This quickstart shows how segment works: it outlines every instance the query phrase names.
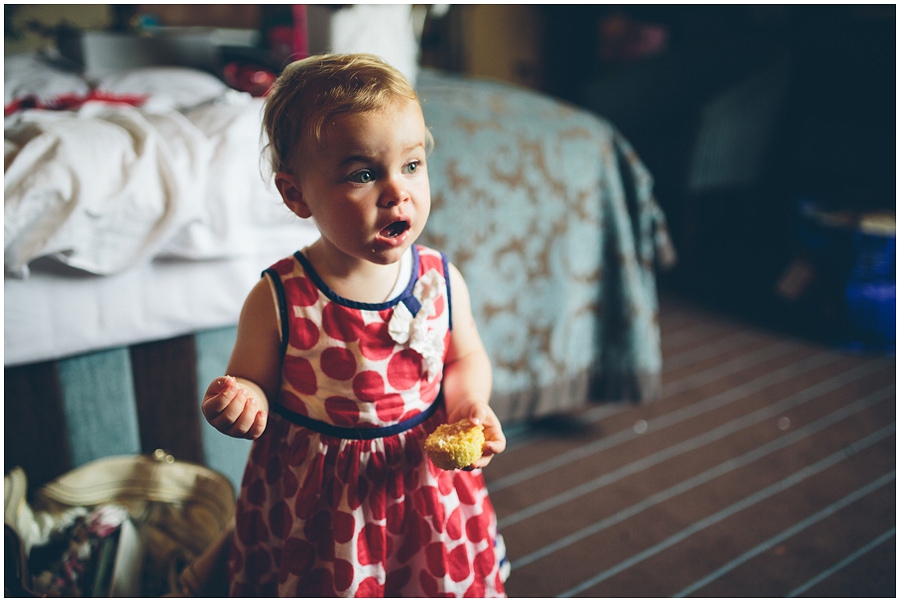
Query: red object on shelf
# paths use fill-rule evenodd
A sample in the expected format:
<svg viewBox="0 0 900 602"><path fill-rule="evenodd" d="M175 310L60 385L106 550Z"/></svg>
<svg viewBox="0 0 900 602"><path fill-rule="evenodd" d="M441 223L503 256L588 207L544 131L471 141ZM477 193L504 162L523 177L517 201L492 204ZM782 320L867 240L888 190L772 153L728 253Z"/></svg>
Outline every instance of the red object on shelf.
<svg viewBox="0 0 900 602"><path fill-rule="evenodd" d="M295 4L293 7L293 59L298 60L309 56L306 5Z"/></svg>
<svg viewBox="0 0 900 602"><path fill-rule="evenodd" d="M307 14L305 5L292 5L292 17L290 21L270 27L265 33L268 46L276 60L284 64L307 57L309 53L308 47Z"/></svg>
<svg viewBox="0 0 900 602"><path fill-rule="evenodd" d="M225 66L224 71L224 77L227 84L231 87L237 90L250 93L253 97L260 97L265 96L277 77L272 71L257 65L233 62Z"/></svg>

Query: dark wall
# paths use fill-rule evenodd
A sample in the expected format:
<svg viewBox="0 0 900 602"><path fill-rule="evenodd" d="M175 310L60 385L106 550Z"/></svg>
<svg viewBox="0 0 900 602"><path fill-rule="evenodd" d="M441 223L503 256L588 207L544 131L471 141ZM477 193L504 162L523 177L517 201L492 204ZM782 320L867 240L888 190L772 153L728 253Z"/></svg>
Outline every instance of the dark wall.
<svg viewBox="0 0 900 602"><path fill-rule="evenodd" d="M663 281L733 304L760 305L771 301L776 281L797 251L796 229L798 200L809 198L825 209L857 211L895 210L895 6L579 6L545 6L547 92L598 112L622 130L655 176L658 199L669 217L673 237L682 257L678 270ZM665 42L660 49L642 54L634 48L644 26L665 32ZM713 184L697 181L702 167Z"/></svg>

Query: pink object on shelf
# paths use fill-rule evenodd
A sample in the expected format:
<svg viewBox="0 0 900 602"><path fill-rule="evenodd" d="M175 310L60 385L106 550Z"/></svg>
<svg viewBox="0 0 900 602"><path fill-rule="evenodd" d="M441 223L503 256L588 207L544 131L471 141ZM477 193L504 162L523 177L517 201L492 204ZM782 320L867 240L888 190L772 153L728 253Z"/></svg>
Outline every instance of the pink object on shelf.
<svg viewBox="0 0 900 602"><path fill-rule="evenodd" d="M295 4L293 7L293 18L294 22L293 29L293 50L292 59L298 60L309 56L308 41L307 24L306 5Z"/></svg>
<svg viewBox="0 0 900 602"><path fill-rule="evenodd" d="M265 96L277 77L273 72L267 69L256 65L248 64L242 64L234 62L225 66L224 71L224 77L227 84L231 87L240 91L247 92L256 97L260 97Z"/></svg>

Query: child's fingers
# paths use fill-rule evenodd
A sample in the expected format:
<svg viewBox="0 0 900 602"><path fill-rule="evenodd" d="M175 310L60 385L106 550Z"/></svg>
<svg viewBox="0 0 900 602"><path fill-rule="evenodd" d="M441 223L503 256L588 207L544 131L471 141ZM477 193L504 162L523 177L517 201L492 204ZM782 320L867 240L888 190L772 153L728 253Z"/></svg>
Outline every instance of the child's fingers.
<svg viewBox="0 0 900 602"><path fill-rule="evenodd" d="M494 454L500 453L504 451L506 447L506 439L499 421L491 411L487 416L484 422L485 432L485 451Z"/></svg>
<svg viewBox="0 0 900 602"><path fill-rule="evenodd" d="M203 398L203 402L210 407L211 413L218 414L226 407L237 394L241 390L233 376L221 376L210 383Z"/></svg>
<svg viewBox="0 0 900 602"><path fill-rule="evenodd" d="M256 417L259 412L259 407L256 399L248 396L244 390L240 392L233 403L223 412L223 416L228 416L229 418L223 425L226 428L220 430L226 434L235 437L244 437L250 430L254 424ZM237 414L232 420L229 416L235 414Z"/></svg>
<svg viewBox="0 0 900 602"><path fill-rule="evenodd" d="M469 411L469 415L467 417L470 422L475 425L483 425L487 417L488 413L485 404L477 403L472 405Z"/></svg>
<svg viewBox="0 0 900 602"><path fill-rule="evenodd" d="M486 467L491 461L493 457L493 454L485 452L484 455L475 462L474 462L470 468L469 466L466 470L478 469Z"/></svg>
<svg viewBox="0 0 900 602"><path fill-rule="evenodd" d="M238 386L230 386L224 391L204 401L204 413L211 425L223 432L229 431L233 425L239 421L245 410L249 396L246 390Z"/></svg>
<svg viewBox="0 0 900 602"><path fill-rule="evenodd" d="M211 396L223 392L237 384L235 379L230 376L227 375L216 378L209 386L206 395Z"/></svg>
<svg viewBox="0 0 900 602"><path fill-rule="evenodd" d="M506 449L506 439L498 423L494 417L489 416L485 422L485 441L482 456L473 464L474 468L485 468L491 461L494 455L501 453Z"/></svg>
<svg viewBox="0 0 900 602"><path fill-rule="evenodd" d="M503 439L486 440L484 447L484 455L493 455L501 453L505 451L506 445L505 438Z"/></svg>
<svg viewBox="0 0 900 602"><path fill-rule="evenodd" d="M265 429L267 418L267 414L259 409L259 404L232 376L224 376L213 381L208 388L201 406L202 411L208 422L219 431L230 436L254 439L259 437Z"/></svg>
<svg viewBox="0 0 900 602"><path fill-rule="evenodd" d="M267 414L262 411L257 411L253 424L244 437L250 439L255 439L261 436L265 430L267 422Z"/></svg>
<svg viewBox="0 0 900 602"><path fill-rule="evenodd" d="M211 421L221 414L235 398L239 390L233 378L226 376L214 380L207 389L201 408L206 418Z"/></svg>

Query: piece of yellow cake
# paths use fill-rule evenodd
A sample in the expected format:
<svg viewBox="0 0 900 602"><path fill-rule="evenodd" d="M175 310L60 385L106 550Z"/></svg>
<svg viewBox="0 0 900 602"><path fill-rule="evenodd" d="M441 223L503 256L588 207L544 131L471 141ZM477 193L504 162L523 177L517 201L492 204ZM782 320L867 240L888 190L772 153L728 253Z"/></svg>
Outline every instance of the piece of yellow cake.
<svg viewBox="0 0 900 602"><path fill-rule="evenodd" d="M435 465L440 468L446 470L462 469L470 466L482 456L485 439L482 426L472 424L467 418L456 423L439 425L427 438L424 445L424 449Z"/></svg>

